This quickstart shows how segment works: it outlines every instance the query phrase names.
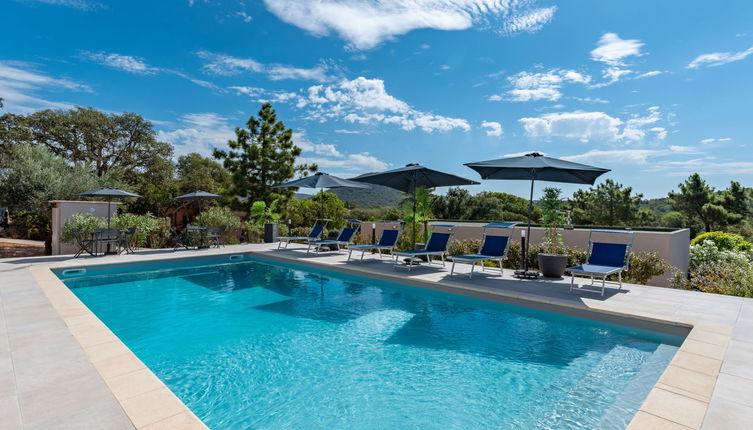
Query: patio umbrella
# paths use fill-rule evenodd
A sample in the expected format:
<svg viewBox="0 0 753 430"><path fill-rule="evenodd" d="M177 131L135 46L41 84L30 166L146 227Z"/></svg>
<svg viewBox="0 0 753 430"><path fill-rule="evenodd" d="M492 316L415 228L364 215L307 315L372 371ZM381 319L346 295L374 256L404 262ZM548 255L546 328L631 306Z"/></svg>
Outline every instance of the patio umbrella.
<svg viewBox="0 0 753 430"><path fill-rule="evenodd" d="M128 192L120 189L109 187L105 187L95 190L93 190L81 193L78 195L89 197L98 197L107 198L108 206L108 228L110 228L110 219L111 217L110 204L113 198L140 197L140 195Z"/></svg>
<svg viewBox="0 0 753 430"><path fill-rule="evenodd" d="M411 194L413 199L413 212L415 215L416 209L416 189L420 187L429 188L463 185L471 185L480 184L478 182L447 173L427 168L416 163L412 163L400 168L383 172L369 173L353 178L351 180L386 186L401 191ZM415 249L416 239L416 224L414 215L413 224L413 246Z"/></svg>
<svg viewBox="0 0 753 430"><path fill-rule="evenodd" d="M319 188L323 194L325 188L329 189L334 188L371 188L364 184L341 178L321 172L318 172L313 175L273 186L273 188L310 188L314 189ZM321 216L324 217L324 200L322 196L321 207Z"/></svg>
<svg viewBox="0 0 753 430"><path fill-rule="evenodd" d="M176 201L177 200L188 202L196 201L199 202L199 214L202 210L202 202L206 200L213 200L221 197L219 195L199 190L193 192L189 193L176 197Z"/></svg>
<svg viewBox="0 0 753 430"><path fill-rule="evenodd" d="M526 256L530 237L531 219L533 207L533 195L535 180L543 181L592 185L598 177L610 170L553 158L534 152L522 156L469 163L464 164L479 173L483 179L524 180L531 180L528 214L527 233L522 256ZM528 259L523 257L524 267L522 271L515 271L518 276L538 275L528 271Z"/></svg>

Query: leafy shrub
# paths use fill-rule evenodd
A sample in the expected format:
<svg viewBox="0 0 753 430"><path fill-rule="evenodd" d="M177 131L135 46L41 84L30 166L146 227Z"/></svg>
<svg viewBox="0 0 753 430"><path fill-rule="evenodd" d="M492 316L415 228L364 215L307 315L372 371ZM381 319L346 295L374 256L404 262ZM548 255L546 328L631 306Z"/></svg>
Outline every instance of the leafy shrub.
<svg viewBox="0 0 753 430"><path fill-rule="evenodd" d="M628 270L623 274L623 278L626 282L645 285L654 277L662 275L670 270L671 266L655 252L643 252L639 253L634 253L631 258L630 264Z"/></svg>
<svg viewBox="0 0 753 430"><path fill-rule="evenodd" d="M672 286L684 287L706 292L747 297L753 297L753 251L747 250L721 249L713 240L706 240L691 246L690 254L689 280L684 283L678 282Z"/></svg>
<svg viewBox="0 0 753 430"><path fill-rule="evenodd" d="M73 215L73 217L65 221L61 234L61 240L66 243L75 243L73 231L77 230L81 238L89 238L95 230L106 227L106 220L95 216L89 213L78 213Z"/></svg>
<svg viewBox="0 0 753 430"><path fill-rule="evenodd" d="M139 246L146 246L148 241L150 246L159 247L162 243L160 231L164 225L164 220L166 220L169 228L169 218L164 218L160 219L151 214L139 215L124 213L112 216L111 223L112 228L124 229L136 228L136 233L134 237L134 245Z"/></svg>
<svg viewBox="0 0 753 430"><path fill-rule="evenodd" d="M196 218L196 224L203 227L216 226L225 226L227 232L233 232L241 227L241 219L228 207L215 206L205 210Z"/></svg>
<svg viewBox="0 0 753 430"><path fill-rule="evenodd" d="M691 245L696 245L704 243L706 241L710 241L714 243L719 250L730 250L749 251L753 248L753 244L745 240L744 237L736 234L719 231L715 231L713 232L703 233L697 236L691 241Z"/></svg>

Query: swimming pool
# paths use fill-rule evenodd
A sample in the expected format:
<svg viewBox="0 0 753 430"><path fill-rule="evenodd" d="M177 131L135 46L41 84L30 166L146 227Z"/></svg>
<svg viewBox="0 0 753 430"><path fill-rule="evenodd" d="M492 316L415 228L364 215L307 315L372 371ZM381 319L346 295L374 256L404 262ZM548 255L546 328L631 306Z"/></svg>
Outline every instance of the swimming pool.
<svg viewBox="0 0 753 430"><path fill-rule="evenodd" d="M379 281L241 256L238 260L172 261L80 271L56 271L59 277L190 409L212 429L258 428L267 429L522 428L624 428L675 353L683 338L669 335Z"/></svg>

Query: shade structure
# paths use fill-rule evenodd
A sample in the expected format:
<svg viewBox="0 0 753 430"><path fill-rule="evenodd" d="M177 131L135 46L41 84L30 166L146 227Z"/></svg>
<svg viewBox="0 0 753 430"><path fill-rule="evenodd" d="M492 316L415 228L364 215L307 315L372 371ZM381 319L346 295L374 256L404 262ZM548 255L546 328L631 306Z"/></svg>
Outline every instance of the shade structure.
<svg viewBox="0 0 753 430"><path fill-rule="evenodd" d="M341 178L321 172L318 172L313 175L308 176L295 180L273 186L273 188L304 188L321 189L321 193L323 193L324 189L337 188L369 188L369 186L361 183ZM321 208L321 216L324 217L324 200L322 197Z"/></svg>
<svg viewBox="0 0 753 430"><path fill-rule="evenodd" d="M180 201L190 202L195 201L199 202L199 214L201 214L203 207L203 201L217 199L221 197L219 195L207 192L199 190L176 197L176 200L182 200ZM177 212L176 215L174 218L177 218ZM175 221L177 224L177 219Z"/></svg>
<svg viewBox="0 0 753 430"><path fill-rule="evenodd" d="M141 197L140 195L133 193L128 192L123 190L111 187L104 187L99 189L83 192L78 195L89 197L99 197L106 198L108 203L108 228L110 228L110 223L111 215L110 204L113 198Z"/></svg>
<svg viewBox="0 0 753 430"><path fill-rule="evenodd" d="M176 197L177 200L192 201L197 201L210 200L220 198L219 195L199 190L189 193Z"/></svg>
<svg viewBox="0 0 753 430"><path fill-rule="evenodd" d="M465 165L477 171L483 179L518 180L530 180L531 184L527 222L527 233L525 242L525 248L522 255L527 257L528 244L530 240L530 231L533 206L533 194L535 181L542 181L593 185L597 178L611 170L544 156L539 153L533 152L526 155L471 163L465 163ZM524 268L515 273L524 276L529 276L528 259L523 257Z"/></svg>
<svg viewBox="0 0 753 430"><path fill-rule="evenodd" d="M416 209L416 189L420 187L427 188L434 188L448 186L471 185L479 184L479 182L448 173L443 172L428 168L416 163L409 164L404 167L383 172L369 173L352 178L355 181L365 182L389 187L401 191L412 194L413 200L413 212L415 215ZM413 247L415 248L416 240L415 217L414 215L413 226Z"/></svg>

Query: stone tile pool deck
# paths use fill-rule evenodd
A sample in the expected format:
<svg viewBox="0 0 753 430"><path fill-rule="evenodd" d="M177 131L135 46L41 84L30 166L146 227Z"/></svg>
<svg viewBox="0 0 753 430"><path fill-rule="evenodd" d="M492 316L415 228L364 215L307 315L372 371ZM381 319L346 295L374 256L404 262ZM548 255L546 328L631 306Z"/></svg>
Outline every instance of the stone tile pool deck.
<svg viewBox="0 0 753 430"><path fill-rule="evenodd" d="M294 263L404 283L412 285L610 321L630 316L630 324L649 327L656 324L680 331L691 330L676 355L639 410L628 428L635 429L749 429L753 421L753 299L626 284L621 291L610 288L604 297L586 292L568 293L568 280L523 281L512 278L508 270L501 279L498 271L476 272L472 280L456 273L467 273L469 266L458 264L454 276L437 264L408 271L403 268L394 269L388 260L366 255L366 261L346 263L347 254L306 255L305 249L272 250L276 245L230 245L224 248L198 251L143 251L137 254L94 258L46 257L0 260L0 422L3 428L191 429L206 428L196 416L51 273L50 267L81 266L252 252L266 258L290 260Z"/></svg>

